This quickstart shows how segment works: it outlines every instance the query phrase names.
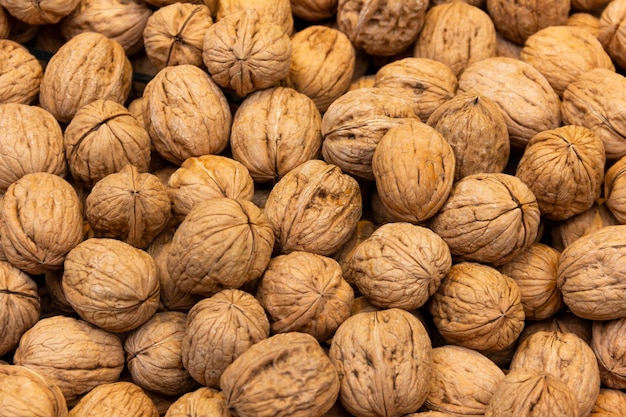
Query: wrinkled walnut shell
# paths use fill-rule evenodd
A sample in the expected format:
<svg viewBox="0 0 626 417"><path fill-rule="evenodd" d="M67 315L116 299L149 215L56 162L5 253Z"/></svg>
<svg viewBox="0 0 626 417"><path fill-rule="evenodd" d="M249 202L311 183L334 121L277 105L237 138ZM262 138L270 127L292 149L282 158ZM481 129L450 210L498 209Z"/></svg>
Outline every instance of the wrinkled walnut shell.
<svg viewBox="0 0 626 417"><path fill-rule="evenodd" d="M3 417L35 416L58 417L67 417L68 413L67 405L63 394L59 388L37 372L23 366L0 364L0 396L2 400L3 410Z"/></svg>
<svg viewBox="0 0 626 417"><path fill-rule="evenodd" d="M192 392L188 392L176 400L167 410L165 417L198 417L202 416L221 417L230 417L231 415L222 392L206 387L202 387Z"/></svg>
<svg viewBox="0 0 626 417"><path fill-rule="evenodd" d="M622 0L613 1L601 0L596 0L607 4L600 14L598 39L610 57L614 60L616 64L622 68L626 68L626 43L624 19L626 16L626 3Z"/></svg>
<svg viewBox="0 0 626 417"><path fill-rule="evenodd" d="M32 55L26 47L12 40L6 39L0 39L0 103L14 103L29 104L34 101L39 93L43 75L43 69L36 57Z"/></svg>
<svg viewBox="0 0 626 417"><path fill-rule="evenodd" d="M49 0L45 1L33 0L24 1L18 0L1 0L0 3L11 15L20 21L30 25L39 25L54 24L58 22L64 17L71 13L74 8L76 7L80 0Z"/></svg>
<svg viewBox="0 0 626 417"><path fill-rule="evenodd" d="M598 395L596 403L590 415L592 417L624 417L626 414L626 394L622 391L611 389L601 388L599 395ZM616 415L615 412L621 409L621 413Z"/></svg>
<svg viewBox="0 0 626 417"><path fill-rule="evenodd" d="M551 225L550 230L551 245L557 250L561 251L581 236L599 229L605 226L618 224L618 221L610 209L603 203L594 203L591 208L580 214L574 216L564 221L556 222ZM605 177L605 187L611 185L611 180ZM609 196L611 192L605 188L605 196Z"/></svg>
<svg viewBox="0 0 626 417"><path fill-rule="evenodd" d="M121 381L120 382L108 383L97 386L84 396L72 409L67 417L87 417L102 416L117 417L130 416L153 417L159 417L158 410L153 402L140 387L131 382Z"/></svg>
<svg viewBox="0 0 626 417"><path fill-rule="evenodd" d="M614 223L626 224L626 197L625 192L626 188L622 185L626 183L626 156L621 158L609 167L604 178L604 207L609 209L616 222Z"/></svg>
<svg viewBox="0 0 626 417"><path fill-rule="evenodd" d="M275 0L269 8L265 0L219 0L216 12L216 20L218 21L230 15L250 9L255 9L262 14L262 18L273 22L279 24L286 35L291 36L294 29L294 25L293 16L291 12L290 0Z"/></svg>
<svg viewBox="0 0 626 417"><path fill-rule="evenodd" d="M592 327L592 339L591 346L598 362L602 384L604 387L616 389L626 389L626 318L606 321L594 321Z"/></svg>

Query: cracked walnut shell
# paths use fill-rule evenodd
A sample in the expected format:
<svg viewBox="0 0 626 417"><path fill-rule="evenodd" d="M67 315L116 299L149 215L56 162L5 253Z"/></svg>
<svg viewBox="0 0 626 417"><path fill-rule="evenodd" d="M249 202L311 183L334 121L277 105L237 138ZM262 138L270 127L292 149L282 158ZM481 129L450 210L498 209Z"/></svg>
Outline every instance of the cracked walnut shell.
<svg viewBox="0 0 626 417"><path fill-rule="evenodd" d="M59 388L37 372L23 366L0 364L0 398L2 398L2 417L38 416L45 417L67 417L69 412L63 394Z"/></svg>
<svg viewBox="0 0 626 417"><path fill-rule="evenodd" d="M0 103L12 103L31 104L36 98L39 93L43 75L43 70L41 65L35 56L31 54L27 48L20 44L12 40L6 39L0 39Z"/></svg>

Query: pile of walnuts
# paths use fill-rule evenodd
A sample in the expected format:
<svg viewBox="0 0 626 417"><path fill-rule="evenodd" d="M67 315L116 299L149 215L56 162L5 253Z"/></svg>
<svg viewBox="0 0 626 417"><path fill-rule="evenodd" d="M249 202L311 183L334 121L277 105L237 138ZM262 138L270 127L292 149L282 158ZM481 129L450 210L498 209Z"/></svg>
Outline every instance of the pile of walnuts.
<svg viewBox="0 0 626 417"><path fill-rule="evenodd" d="M626 0L394 0L179 0L84 0L33 2L0 1L0 417L203 417L626 416L626 48Z"/></svg>

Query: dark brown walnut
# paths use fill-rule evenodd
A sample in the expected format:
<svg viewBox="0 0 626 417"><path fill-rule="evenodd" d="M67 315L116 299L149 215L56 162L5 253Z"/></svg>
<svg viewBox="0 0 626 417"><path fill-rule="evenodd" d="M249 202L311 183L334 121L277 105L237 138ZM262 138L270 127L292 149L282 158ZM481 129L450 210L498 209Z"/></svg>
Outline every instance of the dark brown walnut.
<svg viewBox="0 0 626 417"><path fill-rule="evenodd" d="M439 60L435 60L428 57L408 57L393 61L381 67L376 73L373 87L398 89L392 95L405 95L413 101L415 114L425 123L432 113L441 105L455 96L458 84L457 77L447 64Z"/></svg>
<svg viewBox="0 0 626 417"><path fill-rule="evenodd" d="M39 319L41 308L41 300L37 290L37 284L25 273L5 261L0 261L0 356L13 351L18 345L19 341L23 334L35 324Z"/></svg>
<svg viewBox="0 0 626 417"><path fill-rule="evenodd" d="M218 21L230 15L250 9L255 9L262 14L263 19L267 19L280 25L284 33L291 37L294 27L293 17L291 10L290 0L278 0L273 2L270 8L264 0L219 0L216 15L216 20Z"/></svg>
<svg viewBox="0 0 626 417"><path fill-rule="evenodd" d="M575 396L578 407L579 415L583 417L589 415L596 401L600 388L601 381L597 361L592 349L580 338L572 333L548 332L541 331L533 334L520 343L510 364L510 371L525 369L550 374L559 378L571 389Z"/></svg>
<svg viewBox="0 0 626 417"><path fill-rule="evenodd" d="M593 36L598 37L600 30L600 22L599 18L590 13L582 12L571 13L565 25L572 27L589 31Z"/></svg>
<svg viewBox="0 0 626 417"><path fill-rule="evenodd" d="M60 21L59 28L64 38L68 40L80 33L91 31L100 33L121 44L128 56L134 55L142 51L144 45L143 36L143 31L152 11L143 0L80 0L72 12Z"/></svg>
<svg viewBox="0 0 626 417"><path fill-rule="evenodd" d="M592 321L580 318L572 313L568 310L561 310L550 318L538 321L527 321L524 328L518 340L518 344L533 334L542 331L568 333L572 333L584 340L586 344L591 344L592 332Z"/></svg>
<svg viewBox="0 0 626 417"><path fill-rule="evenodd" d="M593 131L582 126L566 125L558 128L541 132L529 141L517 166L515 175L527 185L535 196L542 215L549 220L565 220L589 209L600 196L604 179L605 155L603 142Z"/></svg>
<svg viewBox="0 0 626 417"><path fill-rule="evenodd" d="M245 166L256 183L268 182L272 183L277 181L289 171L307 160L319 158L322 142L321 126L322 118L314 102L306 95L288 87L273 87L252 93L242 101L234 115L230 138L230 145L233 158Z"/></svg>
<svg viewBox="0 0 626 417"><path fill-rule="evenodd" d="M54 174L38 172L25 175L10 186L4 195L0 212L4 220L0 226L1 244L8 261L28 274L41 274L47 271L61 268L68 252L82 240L83 227L82 206L74 188L64 179Z"/></svg>
<svg viewBox="0 0 626 417"><path fill-rule="evenodd" d="M9 39L14 41L23 45L33 40L37 35L41 29L41 25L31 25L24 22L18 19L13 16L7 11L10 29Z"/></svg>
<svg viewBox="0 0 626 417"><path fill-rule="evenodd" d="M67 417L124 417L128 416L147 417L159 417L159 412L155 405L152 401L140 387L131 382L119 381L120 382L108 383L97 386L84 396L71 410Z"/></svg>
<svg viewBox="0 0 626 417"><path fill-rule="evenodd" d="M157 152L166 160L178 165L189 157L220 153L227 147L232 115L224 94L207 73L194 65L177 65L165 67L146 85L143 96L143 110L144 122Z"/></svg>
<svg viewBox="0 0 626 417"><path fill-rule="evenodd" d="M10 185L26 174L37 172L46 172L64 177L67 170L67 165L63 140L63 134L59 125L52 115L40 107L16 103L0 104L0 150L0 191L5 192Z"/></svg>
<svg viewBox="0 0 626 417"><path fill-rule="evenodd" d="M563 221L553 223L550 228L549 235L551 239L551 245L560 252L581 236L605 226L619 224L617 220L605 203L594 203L591 208L582 213ZM607 184L606 178L604 183Z"/></svg>
<svg viewBox="0 0 626 417"><path fill-rule="evenodd" d="M148 19L143 32L143 37L145 52L151 62L159 69L169 66L186 64L201 67L203 63L202 56L204 36L213 23L212 15L210 9L202 4L192 4L188 2L176 2L157 9Z"/></svg>
<svg viewBox="0 0 626 417"><path fill-rule="evenodd" d="M429 2L422 0L379 1L371 0L339 0L336 19L338 28L347 35L356 48L365 50L369 55L380 56L391 56L401 52L412 45L424 25L425 16Z"/></svg>
<svg viewBox="0 0 626 417"><path fill-rule="evenodd" d="M272 259L258 284L256 296L270 318L271 332L276 333L283 333L295 331L311 334L321 343L331 338L342 322L349 317L354 295L352 287L343 279L341 267L335 259L306 252L295 251Z"/></svg>
<svg viewBox="0 0 626 417"><path fill-rule="evenodd" d="M47 318L43 318L24 334L14 355L14 364L28 367L38 373L60 388L69 406L73 406L81 396L101 384L117 381L124 367L124 351L119 337L79 319L63 316L54 316Z"/></svg>
<svg viewBox="0 0 626 417"><path fill-rule="evenodd" d="M504 57L494 57L485 59L469 65L459 78L458 93L470 93L484 96L495 102L501 111L507 126L512 147L523 148L531 138L542 131L556 128L561 125L561 114L559 97L544 76L537 70L529 64L520 60Z"/></svg>
<svg viewBox="0 0 626 417"><path fill-rule="evenodd" d="M429 309L438 330L447 342L483 352L500 351L514 344L524 326L524 314L519 287L514 280L502 274L494 268L486 265L468 262L462 262L453 265L449 273L443 280L437 291L431 298Z"/></svg>
<svg viewBox="0 0 626 417"><path fill-rule="evenodd" d="M505 376L504 372L491 360L474 350L454 345L445 345L432 349L432 371L430 379L430 387L425 403L427 409L445 412L456 415L483 415L494 393Z"/></svg>
<svg viewBox="0 0 626 417"><path fill-rule="evenodd" d="M292 51L290 39L278 23L270 20L259 9L245 9L245 10L227 15L217 22L209 27L204 36L202 58L213 80L222 87L233 90L239 97L244 97L255 91L275 86L289 74Z"/></svg>
<svg viewBox="0 0 626 417"><path fill-rule="evenodd" d="M342 404L350 414L361 416L398 416L418 410L426 399L428 393L432 362L432 354L431 341L425 327L417 317L402 309L393 308L372 312L362 312L352 316L342 323L332 340L329 352L330 359L337 369L341 386L339 397Z"/></svg>
<svg viewBox="0 0 626 417"><path fill-rule="evenodd" d="M205 387L203 387L194 391L186 393L177 399L167 410L165 417L200 417L204 416L221 417L230 417L231 415L225 400L223 393L217 390Z"/></svg>
<svg viewBox="0 0 626 417"><path fill-rule="evenodd" d="M476 94L460 93L438 107L427 120L427 124L431 126L441 134L452 147L455 157L455 181L469 175L484 172L503 172L508 162L510 154L510 144L507 126L500 109L491 99Z"/></svg>
<svg viewBox="0 0 626 417"><path fill-rule="evenodd" d="M4 417L34 416L39 417L67 417L68 409L64 396L60 389L55 385L38 373L26 367L16 365L0 364L0 396L2 400L3 409L2 413Z"/></svg>
<svg viewBox="0 0 626 417"><path fill-rule="evenodd" d="M59 121L63 123L69 123L80 108L96 100L100 99L113 101L121 104L125 102L129 95L132 81L132 66L122 46L117 42L97 32L85 32L75 36L64 44L49 60L41 82L39 100L42 107L47 110Z"/></svg>
<svg viewBox="0 0 626 417"><path fill-rule="evenodd" d="M246 351L253 345L269 337L270 329L270 323L260 303L250 294L241 290L233 289L226 289L198 302L188 313L185 333L182 343L182 358L183 364L193 378L204 386L216 388L220 387L220 379L225 369L238 357Z"/></svg>
<svg viewBox="0 0 626 417"><path fill-rule="evenodd" d="M507 39L515 43L522 45L529 36L546 27L562 25L566 23L570 10L570 0L557 0L553 2L547 3L540 0L523 0L512 2L505 0L486 0L486 9L492 20L497 30Z"/></svg>
<svg viewBox="0 0 626 417"><path fill-rule="evenodd" d="M35 56L24 46L10 39L0 39L0 103L11 103L30 104L36 99L40 91L40 87L43 76L43 71L42 66Z"/></svg>
<svg viewBox="0 0 626 417"><path fill-rule="evenodd" d="M291 13L296 17L308 21L318 21L336 16L338 0L290 0Z"/></svg>
<svg viewBox="0 0 626 417"><path fill-rule="evenodd" d="M11 28L9 20L9 15L5 9L0 5L0 39L4 39L8 38L10 34Z"/></svg>
<svg viewBox="0 0 626 417"><path fill-rule="evenodd" d="M388 130L377 145L372 157L372 169L381 203L395 220L412 223L421 223L434 216L444 204L451 191L455 172L455 158L452 148L441 134L428 125L418 120L410 120Z"/></svg>
<svg viewBox="0 0 626 417"><path fill-rule="evenodd" d="M587 11L589 12L601 10L604 6L608 4L612 0L571 0L571 6L572 10Z"/></svg>
<svg viewBox="0 0 626 417"><path fill-rule="evenodd" d="M370 181L374 179L374 175L372 171L372 158L375 150L382 137L392 128L411 120L419 120L419 116L415 111L414 102L404 89L400 91L388 88L371 88L362 88L347 92L333 102L328 108L322 117L321 132L324 138L321 153L325 161L335 165L354 177Z"/></svg>
<svg viewBox="0 0 626 417"><path fill-rule="evenodd" d="M365 219L360 219L352 233L348 241L334 254L332 256L340 265L342 269L342 275L351 286L355 283L352 280L352 269L350 261L357 247L364 241L371 236L378 226L372 221Z"/></svg>
<svg viewBox="0 0 626 417"><path fill-rule="evenodd" d="M605 321L594 321L592 327L592 339L591 346L597 359L602 383L604 387L616 389L626 389L626 318Z"/></svg>
<svg viewBox="0 0 626 417"><path fill-rule="evenodd" d="M381 308L402 308L408 310L419 308L434 294L443 279L449 272L452 264L449 248L442 239L429 229L404 222L384 224L377 229L355 249L350 261L350 277L359 291L363 295L374 305Z"/></svg>
<svg viewBox="0 0 626 417"><path fill-rule="evenodd" d="M289 73L282 84L306 95L313 100L320 112L324 112L332 102L346 92L350 85L355 66L356 58L355 48L345 34L340 30L325 26L317 25L311 25L297 32L291 37L292 55Z"/></svg>
<svg viewBox="0 0 626 417"><path fill-rule="evenodd" d="M539 31L528 37L520 53L520 59L530 64L541 73L560 96L570 83L574 81L584 72L597 68L602 68L614 71L615 69L610 57L595 36L587 31L568 26L550 26Z"/></svg>
<svg viewBox="0 0 626 417"><path fill-rule="evenodd" d="M363 207L360 188L356 180L343 172L336 166L320 160L309 160L285 174L272 189L266 203L264 211L274 233L277 249L285 253L296 251L306 251L325 256L329 256L338 251L349 238L354 228L361 217Z"/></svg>
<svg viewBox="0 0 626 417"><path fill-rule="evenodd" d="M484 415L486 417L530 416L552 416L573 417L580 416L574 394L571 389L559 378L548 373L527 369L511 370L504 378L495 391Z"/></svg>
<svg viewBox="0 0 626 417"><path fill-rule="evenodd" d="M590 415L592 417L621 417L626 416L626 394L622 391L611 389L601 388L599 395L598 395L596 403Z"/></svg>
<svg viewBox="0 0 626 417"><path fill-rule="evenodd" d="M611 225L587 234L574 241L561 252L559 263L557 285L563 296L565 303L573 313L583 318L594 320L608 320L626 317L626 307L623 302L626 292L626 285L623 278L626 272L622 265L623 260L626 255L626 225Z"/></svg>
<svg viewBox="0 0 626 417"><path fill-rule="evenodd" d="M622 0L616 0L611 2L603 1L607 4L600 14L598 39L606 51L618 66L622 68L626 68L626 25L624 21L626 17L626 2Z"/></svg>
<svg viewBox="0 0 626 417"><path fill-rule="evenodd" d="M510 261L499 267L500 272L516 281L520 290L522 304L524 308L525 318L529 320L542 320L551 317L564 306L561 294L556 285L557 279L558 265L560 254L556 249L542 243L534 243L520 253Z"/></svg>
<svg viewBox="0 0 626 417"><path fill-rule="evenodd" d="M621 224L626 224L626 192L624 186L626 183L626 155L611 165L606 172L604 179L604 204L602 207L608 208L611 213L607 213L608 218L613 220L612 225L618 222ZM608 222L602 222L604 223L608 224Z"/></svg>
<svg viewBox="0 0 626 417"><path fill-rule="evenodd" d="M168 271L175 285L182 291L205 296L209 296L225 288L239 288L257 278L261 275L269 263L274 244L274 236L272 224L261 210L250 201L227 198L216 198L197 203L176 230L168 254Z"/></svg>
<svg viewBox="0 0 626 417"><path fill-rule="evenodd" d="M210 155L191 157L185 160L179 169L173 172L169 178L167 185L167 192L171 200L172 212L179 222L183 220L196 203L213 198L225 197L235 199L252 200L254 189L254 181L247 168L236 160L219 155Z"/></svg>
<svg viewBox="0 0 626 417"><path fill-rule="evenodd" d="M414 56L425 58L435 59L448 65L456 77L470 64L496 55L496 30L493 23L488 14L479 8L462 1L456 1L431 7L425 17L425 22L414 46Z"/></svg>
<svg viewBox="0 0 626 417"><path fill-rule="evenodd" d="M64 17L71 13L74 8L76 7L80 0L45 0L47 1L35 0L24 1L16 0L0 0L0 5L15 18L29 25L39 25L54 24L58 22Z"/></svg>

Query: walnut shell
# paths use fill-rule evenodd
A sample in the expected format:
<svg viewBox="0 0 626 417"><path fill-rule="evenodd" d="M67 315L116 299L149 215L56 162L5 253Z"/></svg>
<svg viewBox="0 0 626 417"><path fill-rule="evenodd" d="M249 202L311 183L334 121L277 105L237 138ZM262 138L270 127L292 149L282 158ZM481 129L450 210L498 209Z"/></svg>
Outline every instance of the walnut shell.
<svg viewBox="0 0 626 417"><path fill-rule="evenodd" d="M458 92L477 94L485 96L495 102L500 109L507 125L512 147L523 148L531 138L542 131L556 128L561 125L561 114L559 97L544 76L537 70L529 64L523 61L505 57L495 57L481 60L468 66L459 77L459 85Z"/></svg>
<svg viewBox="0 0 626 417"><path fill-rule="evenodd" d="M26 367L16 365L0 364L0 396L2 400L3 409L2 413L3 417L37 416L46 417L65 417L69 414L66 402L60 389L38 373Z"/></svg>
<svg viewBox="0 0 626 417"><path fill-rule="evenodd" d="M263 18L279 24L286 35L291 36L294 29L294 25L293 16L291 12L290 0L277 0L273 2L271 7L266 7L269 5L263 0L219 0L216 12L216 20L218 21L230 15L249 9L255 9L262 13Z"/></svg>
<svg viewBox="0 0 626 417"><path fill-rule="evenodd" d="M597 38L599 34L600 28L600 22L599 18L589 13L581 12L577 12L569 15L566 25L581 29L588 30L591 34Z"/></svg>
<svg viewBox="0 0 626 417"><path fill-rule="evenodd" d="M613 218L613 224L618 222L621 224L626 224L626 204L624 190L626 190L622 184L624 184L626 179L626 156L624 156L610 166L604 178L604 196L605 198L603 207L608 208L610 212L606 214L611 216L608 219Z"/></svg>
<svg viewBox="0 0 626 417"><path fill-rule="evenodd" d="M360 219L353 231L348 241L334 254L332 256L340 265L342 269L342 275L351 286L355 283L352 280L352 269L350 262L356 248L374 232L378 226L370 220L364 219Z"/></svg>
<svg viewBox="0 0 626 417"><path fill-rule="evenodd" d="M11 25L9 19L9 15L5 9L0 5L0 39L5 39L9 37L11 29Z"/></svg>
<svg viewBox="0 0 626 417"><path fill-rule="evenodd" d="M32 25L38 25L53 24L58 22L64 17L71 13L74 8L76 7L80 0L58 0L40 1L0 0L0 4L14 17L27 24Z"/></svg>
<svg viewBox="0 0 626 417"><path fill-rule="evenodd" d="M598 362L602 384L604 387L616 389L626 389L626 318L620 319L605 321L594 321L592 327L592 339L591 346Z"/></svg>
<svg viewBox="0 0 626 417"><path fill-rule="evenodd" d="M308 96L288 87L274 87L252 93L242 102L234 115L230 138L230 144L233 157L247 168L255 182L276 182L289 171L308 160L318 158L322 144L321 124L322 118L315 104Z"/></svg>
<svg viewBox="0 0 626 417"><path fill-rule="evenodd" d="M338 0L290 0L291 13L296 17L308 21L318 21L335 16L337 9Z"/></svg>
<svg viewBox="0 0 626 417"><path fill-rule="evenodd" d="M551 245L559 251L564 251L562 250L580 237L588 233L599 229L605 226L618 224L618 221L606 204L602 203L594 203L591 208L580 214L574 216L564 221L556 222L551 225L550 230ZM610 184L605 178L605 185ZM609 195L605 188L605 195Z"/></svg>
<svg viewBox="0 0 626 417"><path fill-rule="evenodd" d="M604 6L608 4L612 0L571 0L571 7L573 10L590 11L600 10Z"/></svg>
<svg viewBox="0 0 626 417"><path fill-rule="evenodd" d="M336 252L348 240L362 213L362 204L360 188L356 180L343 172L336 166L320 160L309 160L288 172L272 189L266 203L264 211L274 232L278 250L286 253L297 251L305 251L327 256Z"/></svg>
<svg viewBox="0 0 626 417"><path fill-rule="evenodd" d="M35 100L40 91L40 87L43 76L43 69L36 57L32 55L26 47L12 40L6 39L0 39L0 103L14 103L29 104Z"/></svg>
<svg viewBox="0 0 626 417"><path fill-rule="evenodd" d="M611 389L601 388L599 395L598 395L596 403L589 417L621 417L626 416L626 394L622 391Z"/></svg>
<svg viewBox="0 0 626 417"><path fill-rule="evenodd" d="M370 416L403 415L417 410L424 402L427 396L432 364L432 356L431 341L425 328L418 318L404 310L394 308L373 312L363 312L352 316L342 323L332 340L328 356L337 369L341 386L339 397L343 406L352 414L360 416Z"/></svg>
<svg viewBox="0 0 626 417"><path fill-rule="evenodd" d="M270 324L261 304L249 293L234 289L225 289L208 298L199 301L188 313L185 333L182 343L182 358L183 364L193 378L203 385L215 388L219 387L220 379L225 369L238 357L246 351L253 345L269 337L270 329Z"/></svg>
<svg viewBox="0 0 626 417"><path fill-rule="evenodd" d="M121 382L107 383L103 384L96 387L84 396L72 409L67 417L97 417L101 416L114 417L124 417L128 416L145 417L159 417L159 412L155 405L140 387L130 382L120 381Z"/></svg>
<svg viewBox="0 0 626 417"><path fill-rule="evenodd" d="M222 392L207 387L203 387L194 391L186 393L176 400L167 410L165 417L199 417L203 416L220 417L230 417L231 415Z"/></svg>
<svg viewBox="0 0 626 417"><path fill-rule="evenodd" d="M143 110L144 122L156 150L165 159L179 166L188 157L210 154L218 154L224 150L228 144L232 115L224 94L206 72L192 65L177 65L165 67L146 85L143 96Z"/></svg>
<svg viewBox="0 0 626 417"><path fill-rule="evenodd" d="M129 96L132 80L132 66L122 46L117 42L95 32L84 32L67 41L49 60L41 82L39 98L41 106L48 111L59 121L63 123L69 123L80 108L98 99L104 99L123 104Z"/></svg>
<svg viewBox="0 0 626 417"><path fill-rule="evenodd" d="M63 177L67 170L67 165L63 140L63 134L58 123L51 114L40 107L16 103L0 104L0 129L3 133L0 137L0 191L5 192L10 185L26 174L37 172L46 172Z"/></svg>
<svg viewBox="0 0 626 417"><path fill-rule="evenodd" d="M331 338L341 323L350 316L350 311L354 296L353 288L343 279L341 267L334 259L306 252L295 251L272 259L262 276L258 285L256 296L270 318L271 332L282 333L294 331L311 334L321 343Z"/></svg>
<svg viewBox="0 0 626 417"><path fill-rule="evenodd" d="M64 316L53 316L48 318L42 318L30 329L22 337L13 359L15 364L27 367L38 373L60 388L67 402L71 406L83 395L99 385L117 381L124 367L124 353L121 341L117 336L96 327L82 320Z"/></svg>
<svg viewBox="0 0 626 417"><path fill-rule="evenodd" d="M506 57L515 59L519 59L519 57L522 47L522 45L517 44L510 41L502 36L500 32L496 31L496 56L501 57Z"/></svg>
<svg viewBox="0 0 626 417"><path fill-rule="evenodd" d="M626 16L626 2L622 0L610 1L603 0L603 3L607 3L605 7L600 14L598 39L606 51L619 67L626 68L626 36L625 38L626 25L624 25L624 19Z"/></svg>
<svg viewBox="0 0 626 417"><path fill-rule="evenodd" d="M568 333L572 333L584 340L586 344L591 344L592 334L592 321L581 318L575 315L568 310L561 310L550 318L538 321L527 321L523 330L518 339L518 344L533 334L542 331Z"/></svg>

